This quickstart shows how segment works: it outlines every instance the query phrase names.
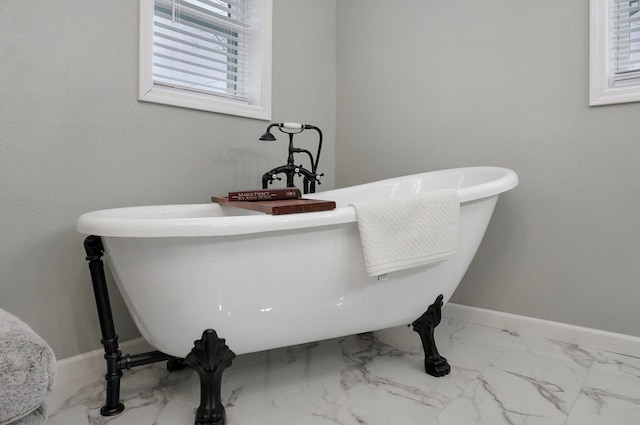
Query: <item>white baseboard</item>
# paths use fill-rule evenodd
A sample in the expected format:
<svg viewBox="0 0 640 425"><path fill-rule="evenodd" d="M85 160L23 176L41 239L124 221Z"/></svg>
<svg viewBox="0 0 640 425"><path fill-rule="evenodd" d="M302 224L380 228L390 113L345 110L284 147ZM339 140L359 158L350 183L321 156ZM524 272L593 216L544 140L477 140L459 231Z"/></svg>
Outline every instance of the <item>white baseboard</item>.
<svg viewBox="0 0 640 425"><path fill-rule="evenodd" d="M443 309L443 317L516 332L531 335L539 336L568 343L636 357L640 357L640 337L610 332L540 319L452 303L447 303Z"/></svg>
<svg viewBox="0 0 640 425"><path fill-rule="evenodd" d="M448 302L443 309L443 317L472 323L561 341L569 343L640 358L640 337L631 336L529 317L463 305ZM57 361L58 371L57 383L62 383L95 373L106 373L106 368L103 348ZM120 350L125 354L132 354L154 350L142 337L119 344Z"/></svg>
<svg viewBox="0 0 640 425"><path fill-rule="evenodd" d="M104 350L103 348L74 356L57 361L57 377L56 382L60 384L89 375L97 373L106 373L106 365L104 357ZM123 354L130 354L146 352L154 350L142 337L119 343L119 348Z"/></svg>

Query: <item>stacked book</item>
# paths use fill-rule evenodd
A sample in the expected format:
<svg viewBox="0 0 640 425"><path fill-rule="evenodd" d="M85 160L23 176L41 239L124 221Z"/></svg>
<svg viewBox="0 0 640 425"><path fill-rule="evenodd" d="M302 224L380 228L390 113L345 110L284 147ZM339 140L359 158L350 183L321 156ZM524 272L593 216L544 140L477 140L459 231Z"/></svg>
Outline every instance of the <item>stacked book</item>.
<svg viewBox="0 0 640 425"><path fill-rule="evenodd" d="M225 197L220 197L212 196L212 201L223 205L230 206L252 210L274 215L320 211L335 209L336 205L335 201L330 201L302 198L299 188L292 188L256 190L231 192Z"/></svg>
<svg viewBox="0 0 640 425"><path fill-rule="evenodd" d="M284 189L254 190L250 191L229 192L228 197L229 201L247 201L251 202L260 201L281 200L290 199L299 199L301 196L300 190L296 188L286 188Z"/></svg>

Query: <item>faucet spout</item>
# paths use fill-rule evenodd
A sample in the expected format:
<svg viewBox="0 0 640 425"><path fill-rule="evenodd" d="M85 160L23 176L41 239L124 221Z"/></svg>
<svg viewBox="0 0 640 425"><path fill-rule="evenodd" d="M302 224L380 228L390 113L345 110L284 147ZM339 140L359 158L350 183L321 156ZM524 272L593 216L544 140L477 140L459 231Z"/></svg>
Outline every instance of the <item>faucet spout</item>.
<svg viewBox="0 0 640 425"><path fill-rule="evenodd" d="M263 174L262 179L262 183L263 189L266 189L268 184L272 184L276 180L281 180L283 179L277 176L280 174L285 174L287 177L287 187L294 187L293 183L293 179L294 173L291 165L287 164L282 166L276 167L269 171Z"/></svg>
<svg viewBox="0 0 640 425"><path fill-rule="evenodd" d="M286 164L275 168L263 174L262 179L262 188L265 189L276 180L283 180L278 174L285 174L287 181L287 187L295 187L294 182L294 176L303 177L303 193L306 194L315 192L316 184L320 184L320 178L325 174L317 174L301 166L290 164Z"/></svg>

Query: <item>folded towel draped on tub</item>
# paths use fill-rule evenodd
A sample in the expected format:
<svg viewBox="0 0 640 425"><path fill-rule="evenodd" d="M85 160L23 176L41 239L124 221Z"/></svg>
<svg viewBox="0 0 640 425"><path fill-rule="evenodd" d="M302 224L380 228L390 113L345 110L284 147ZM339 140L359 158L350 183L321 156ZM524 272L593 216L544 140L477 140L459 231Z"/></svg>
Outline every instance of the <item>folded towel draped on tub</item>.
<svg viewBox="0 0 640 425"><path fill-rule="evenodd" d="M351 204L355 209L364 254L366 270L369 276L376 276L391 272L428 264L443 260L454 254L458 245L459 222L459 198L456 190L440 190L404 197L362 202Z"/></svg>

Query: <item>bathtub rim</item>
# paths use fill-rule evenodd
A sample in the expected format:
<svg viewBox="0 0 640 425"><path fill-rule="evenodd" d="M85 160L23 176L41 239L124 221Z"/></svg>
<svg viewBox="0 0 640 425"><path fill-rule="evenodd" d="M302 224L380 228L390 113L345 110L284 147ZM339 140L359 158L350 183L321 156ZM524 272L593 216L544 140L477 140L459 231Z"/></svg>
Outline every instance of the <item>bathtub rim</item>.
<svg viewBox="0 0 640 425"><path fill-rule="evenodd" d="M213 209L228 208L215 203L197 204L154 205L105 209L85 213L78 218L75 229L82 234L110 237L194 237L227 236L343 224L356 221L355 209L350 206L342 207L327 211L281 215L253 214L235 216L211 217L129 218L122 215L144 215L151 211L162 211L173 214L181 211L190 213L209 212ZM517 186L519 182L517 174L512 170L500 167L479 166L448 169L419 173L386 179L313 194L311 197L322 199L323 194L343 190L379 186L407 179L419 178L427 175L459 173L463 174L477 172L490 173L494 179L458 189L461 204L498 195Z"/></svg>

